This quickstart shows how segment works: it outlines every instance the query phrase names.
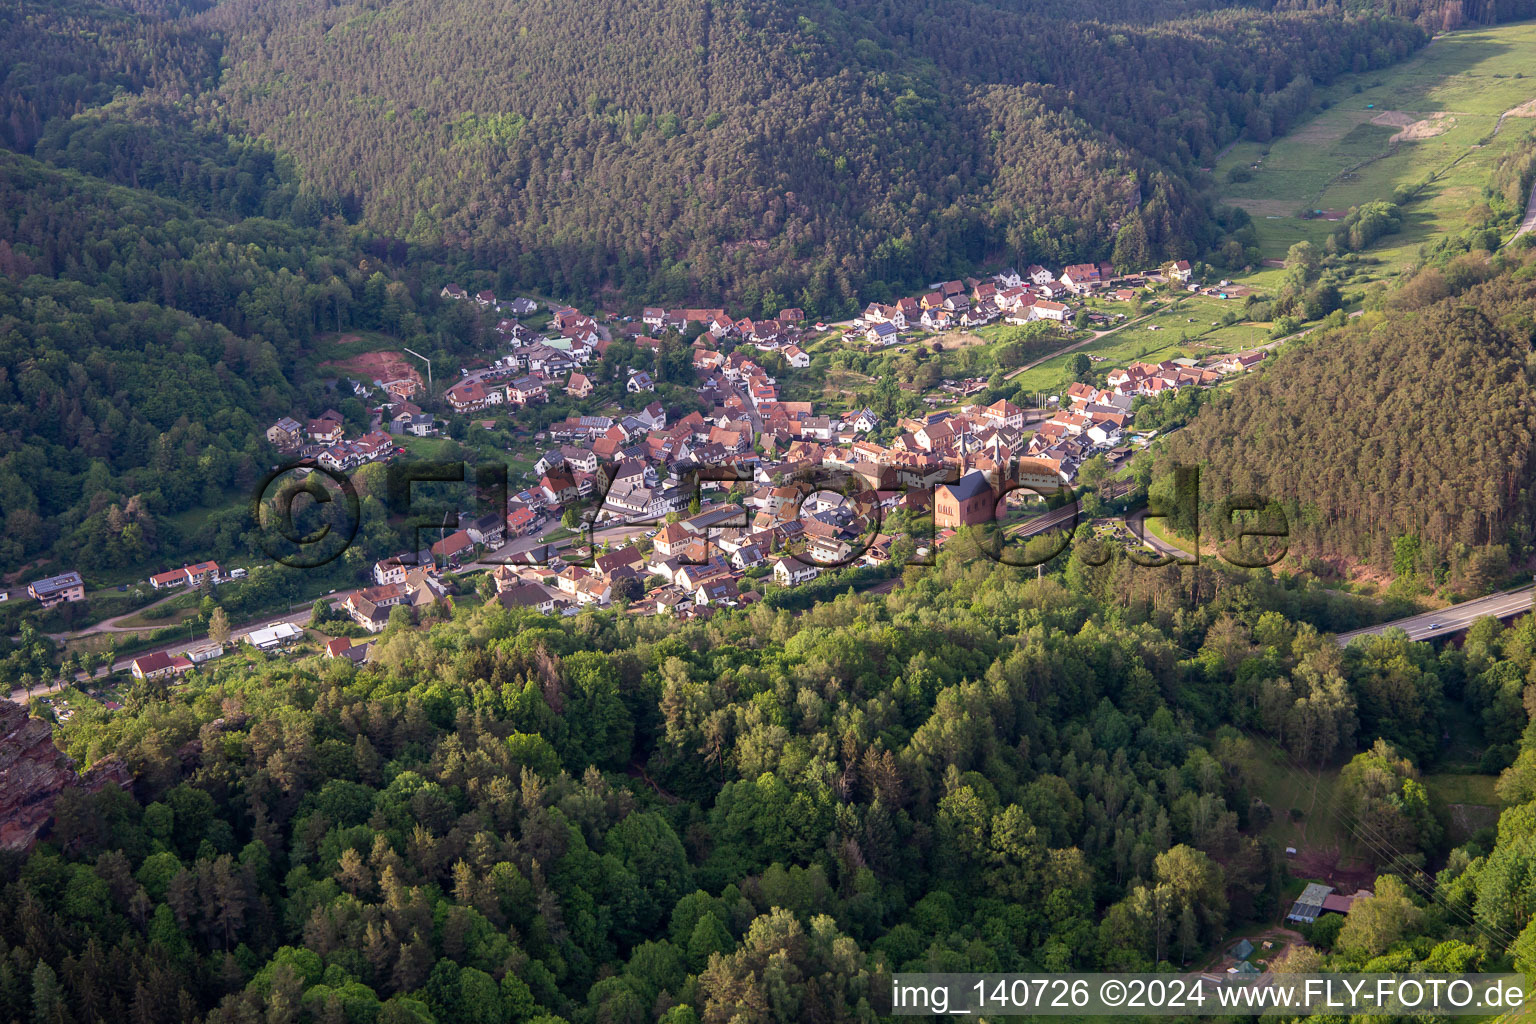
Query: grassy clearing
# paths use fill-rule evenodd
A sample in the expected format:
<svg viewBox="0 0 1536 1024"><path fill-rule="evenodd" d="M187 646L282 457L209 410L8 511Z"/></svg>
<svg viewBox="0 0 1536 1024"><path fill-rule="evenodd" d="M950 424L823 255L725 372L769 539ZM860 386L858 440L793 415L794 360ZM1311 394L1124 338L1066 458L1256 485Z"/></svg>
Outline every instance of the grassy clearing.
<svg viewBox="0 0 1536 1024"><path fill-rule="evenodd" d="M335 360L342 360L364 353L378 351L400 351L401 339L393 335L372 331L351 331L339 334L329 333L318 335L308 349L306 354L310 362L315 365Z"/></svg>
<svg viewBox="0 0 1536 1024"><path fill-rule="evenodd" d="M1397 187L1426 185L1406 208L1404 232L1383 241L1381 276L1391 276L1412 260L1419 245L1437 234L1461 229L1466 211L1480 201L1482 186L1499 157L1532 130L1531 118L1507 117L1497 137L1492 135L1500 115L1536 98L1536 78L1525 77L1536 42L1536 23L1529 22L1456 32L1436 40L1417 56L1392 69L1346 77L1320 93L1320 113L1286 136L1266 143L1245 142L1231 148L1215 169L1224 201L1246 208L1255 221L1263 259L1281 258L1292 243L1305 239L1320 244L1334 228L1331 222L1297 217L1302 210L1341 210L1373 200L1391 199ZM1248 181L1228 182L1230 172L1245 167L1252 176ZM1391 139L1405 129L1416 138Z"/></svg>
<svg viewBox="0 0 1536 1024"><path fill-rule="evenodd" d="M1237 299L1224 300L1206 296L1185 294L1176 303L1144 320L1118 329L1075 351L1056 356L1014 378L1011 383L1033 390L1054 388L1061 381L1072 358L1079 352L1104 360L1095 364L1100 371L1121 367L1138 360L1155 361L1183 356L1198 358L1239 347L1246 348L1267 337L1268 325L1220 327L1212 325L1228 313L1242 313L1242 301Z"/></svg>
<svg viewBox="0 0 1536 1024"><path fill-rule="evenodd" d="M1282 847L1294 847L1300 850L1337 851L1347 856L1353 852L1353 840L1348 830L1332 810L1339 773L1332 769L1312 773L1299 771L1271 744L1260 744L1256 746L1257 762L1250 776L1255 794L1273 810L1273 819L1264 833Z"/></svg>
<svg viewBox="0 0 1536 1024"><path fill-rule="evenodd" d="M1501 806L1494 789L1497 776L1465 773L1445 773L1424 776L1423 781L1428 792L1432 809L1452 842L1464 842L1479 830L1496 826Z"/></svg>

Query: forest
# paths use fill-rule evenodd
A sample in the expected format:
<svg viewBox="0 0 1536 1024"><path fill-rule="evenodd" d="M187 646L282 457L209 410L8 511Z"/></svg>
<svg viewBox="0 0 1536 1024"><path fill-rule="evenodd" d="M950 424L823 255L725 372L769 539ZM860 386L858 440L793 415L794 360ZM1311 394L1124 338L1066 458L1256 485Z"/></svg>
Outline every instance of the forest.
<svg viewBox="0 0 1536 1024"><path fill-rule="evenodd" d="M230 112L294 155L308 186L383 233L447 250L562 295L616 288L626 299L718 296L753 307L770 291L824 315L847 315L865 300L952 276L987 259L1058 263L1117 255L1132 264L1204 252L1218 230L1189 178L1220 146L1242 135L1264 140L1283 130L1308 106L1314 84L1400 59L1425 41L1418 28L1370 14L1184 9L1164 22L1141 19L1126 5L1104 5L1101 24L1071 4L1048 11L977 2L600 4L578 23L554 0L506 6L467 0L446 7L408 0L382 5L252 4L231 0L201 19L229 36L220 94ZM594 45L593 30L624 45Z"/></svg>
<svg viewBox="0 0 1536 1024"><path fill-rule="evenodd" d="M1175 463L1200 467L1202 528L1219 538L1233 533L1233 519L1221 503L1233 495L1258 494L1279 504L1287 517L1292 552L1317 559L1361 562L1404 579L1480 595L1526 558L1535 537L1531 413L1536 262L1527 248L1491 258L1484 250L1425 267L1397 290L1378 294L1370 310L1314 332L1286 348L1259 379L1214 397L1184 431L1169 440L1159 474Z"/></svg>
<svg viewBox="0 0 1536 1024"><path fill-rule="evenodd" d="M912 567L891 596L839 596L798 613L762 606L683 625L603 611L566 624L488 604L422 631L391 625L365 667L339 659L230 660L181 684L137 683L115 714L89 701L57 736L82 767L119 759L137 778L132 791L66 792L44 844L0 860L0 1018L27 1021L633 1022L876 1020L893 970L1168 969L1198 961L1228 929L1278 912L1284 867L1264 828L1279 813L1255 796L1276 755L1293 771L1342 763L1337 813L1372 837L1383 872L1372 914L1319 923L1296 960L1350 969L1455 970L1527 965L1536 949L1522 892L1531 868L1536 749L1529 747L1536 623L1480 623L1459 650L1386 637L1341 650L1321 631L1335 627L1309 578L1204 565L1145 569L1075 548L1042 579L965 553L966 533L934 568ZM1500 826L1454 847L1429 812L1420 778L1439 758L1439 718L1456 703L1479 720L1509 809Z"/></svg>
<svg viewBox="0 0 1536 1024"><path fill-rule="evenodd" d="M302 3L49 5L23 0L3 16L16 24L0 44L9 71L0 83L0 143L55 164L194 205L201 213L227 218L266 216L313 228L328 218L359 227L467 282L635 302L725 300L754 314L792 303L827 318L996 260L1058 263L1113 257L1129 265L1203 253L1221 243L1224 230L1201 191L1201 164L1236 137L1271 138L1307 111L1315 85L1401 59L1426 41L1422 29L1372 10L1280 11L1205 3L1034 5L1027 11L979 0L880 2L601 4L577 22L554 0L507 6L476 0L316 6Z"/></svg>

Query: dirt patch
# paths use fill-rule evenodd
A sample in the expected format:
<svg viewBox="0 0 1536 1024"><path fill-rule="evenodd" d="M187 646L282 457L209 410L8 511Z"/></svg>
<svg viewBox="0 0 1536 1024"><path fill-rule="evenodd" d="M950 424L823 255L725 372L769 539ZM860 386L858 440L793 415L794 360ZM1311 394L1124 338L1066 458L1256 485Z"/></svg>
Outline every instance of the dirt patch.
<svg viewBox="0 0 1536 1024"><path fill-rule="evenodd" d="M402 353L390 351L380 351L359 354L343 360L334 360L321 364L321 368L331 368L361 377L368 381L378 380L385 382L404 378L414 380L418 385L422 383L422 378L417 370Z"/></svg>
<svg viewBox="0 0 1536 1024"><path fill-rule="evenodd" d="M1532 99L1505 112L1504 117L1527 117L1536 118L1536 99Z"/></svg>
<svg viewBox="0 0 1536 1024"><path fill-rule="evenodd" d="M336 343L343 345L355 344L364 340L362 336L354 333L348 333L340 335L335 339Z"/></svg>
<svg viewBox="0 0 1536 1024"><path fill-rule="evenodd" d="M1382 111L1372 117L1370 123L1380 126L1387 126L1399 128L1406 128L1418 119L1414 115L1400 111Z"/></svg>
<svg viewBox="0 0 1536 1024"><path fill-rule="evenodd" d="M1376 875L1373 866L1354 857L1341 857L1340 851L1335 847L1319 849L1304 846L1299 848L1296 856L1286 858L1292 875L1310 879L1321 879L1337 887L1357 888L1369 885Z"/></svg>
<svg viewBox="0 0 1536 1024"><path fill-rule="evenodd" d="M967 332L953 332L944 336L942 343L942 351L953 351L986 344L986 340L975 334Z"/></svg>
<svg viewBox="0 0 1536 1024"><path fill-rule="evenodd" d="M1417 118L1412 114L1400 111L1384 111L1372 119L1373 124L1395 127L1401 129L1389 138L1388 144L1432 138L1445 133L1455 126L1456 119L1444 111L1437 112L1425 118Z"/></svg>

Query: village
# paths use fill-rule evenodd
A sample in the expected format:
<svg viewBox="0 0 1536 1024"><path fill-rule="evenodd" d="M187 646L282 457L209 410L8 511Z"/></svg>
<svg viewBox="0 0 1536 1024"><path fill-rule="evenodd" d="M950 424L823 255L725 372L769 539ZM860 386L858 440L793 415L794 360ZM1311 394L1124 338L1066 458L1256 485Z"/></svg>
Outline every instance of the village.
<svg viewBox="0 0 1536 1024"><path fill-rule="evenodd" d="M918 525L941 547L957 530L1040 511L1094 457L1119 468L1150 435L1133 428L1135 402L1188 388L1209 388L1264 361L1264 349L1117 366L1097 385L1078 381L1029 410L1003 397L984 405L965 403L985 382L944 382L951 406L888 423L867 406L819 407L814 401L784 400L765 353L793 373L810 367L809 338L834 337L877 350L920 337L992 323L1053 322L1068 334L1074 321L1111 319L1086 307L1089 298L1125 302L1156 285L1198 291L1189 262L1178 260L1154 274L1116 274L1107 263L1003 271L988 279L943 282L921 295L867 306L859 317L840 325L808 324L803 311L787 307L770 319L733 318L723 309L645 307L636 318L588 315L571 306L553 307L539 330L523 323L541 308L529 297L500 303L492 293L445 286L442 299L474 303L493 323L499 349L440 392L438 403L415 373L350 382L355 395L377 399L368 431L350 439L341 412L279 418L264 434L277 453L337 475L407 455L411 439L440 437L458 416L472 423L550 402L553 395L585 400L596 388L587 371L621 337L639 353L659 351L663 337L686 335L694 407L674 418L655 394L658 384L643 365L623 373L622 407L558 419L533 434L532 471L514 483L503 514L465 514L423 551L397 553L372 563L368 584L337 599L335 610L366 634L453 609L454 592L477 574L484 599L561 616L621 604L629 613L701 618L833 575L888 568L902 538L889 524ZM206 641L179 651L156 651L133 660L130 674L143 680L175 675L217 655ZM239 581L247 572L207 562L156 572L147 582L156 591ZM27 592L45 607L85 597L78 572L34 582ZM258 651L278 651L304 636L291 622L241 635ZM363 660L370 645L342 636L327 640L327 655Z"/></svg>

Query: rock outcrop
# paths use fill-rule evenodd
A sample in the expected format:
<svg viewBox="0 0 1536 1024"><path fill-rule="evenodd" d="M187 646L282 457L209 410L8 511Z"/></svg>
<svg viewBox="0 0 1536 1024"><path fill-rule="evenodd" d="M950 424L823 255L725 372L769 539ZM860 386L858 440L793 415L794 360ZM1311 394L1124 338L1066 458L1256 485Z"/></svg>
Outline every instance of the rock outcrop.
<svg viewBox="0 0 1536 1024"><path fill-rule="evenodd" d="M132 780L125 766L116 761L104 761L82 776L75 769L73 761L53 745L51 724L43 720L32 718L23 707L7 699L0 699L0 849L24 851L30 849L51 818L58 795L68 788L82 787L94 792L108 785L131 786Z"/></svg>

